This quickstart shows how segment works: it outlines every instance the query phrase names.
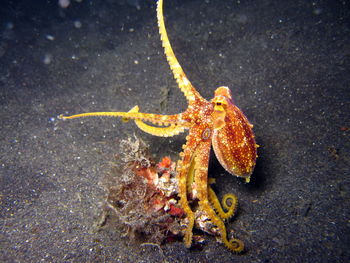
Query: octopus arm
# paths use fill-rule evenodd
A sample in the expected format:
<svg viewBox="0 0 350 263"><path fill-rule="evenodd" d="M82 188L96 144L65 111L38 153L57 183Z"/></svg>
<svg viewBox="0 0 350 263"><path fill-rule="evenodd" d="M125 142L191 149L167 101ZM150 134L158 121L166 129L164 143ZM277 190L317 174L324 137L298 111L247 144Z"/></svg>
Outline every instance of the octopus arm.
<svg viewBox="0 0 350 263"><path fill-rule="evenodd" d="M226 194L223 198L222 202L222 206L221 205L213 189L208 185L208 197L210 202L221 219L225 220L231 218L234 214L237 209L238 205L238 201L236 196L233 194ZM227 204L228 200L231 200L231 204ZM223 211L223 207L228 211Z"/></svg>
<svg viewBox="0 0 350 263"><path fill-rule="evenodd" d="M113 117L120 117L124 120L131 120L129 119L136 120L146 121L159 125L172 125L182 124L181 118L181 114L168 115L164 115L148 113L141 113L137 111L133 111L133 109L138 106L135 106L131 111L127 112L95 112L83 113L69 116L65 116L61 115L58 117L61 119L73 119L77 118L94 116Z"/></svg>
<svg viewBox="0 0 350 263"><path fill-rule="evenodd" d="M195 158L197 151L198 146L200 145L200 141L198 139L200 135L195 129L190 129L186 144L183 145L183 152L180 153L181 160L178 161L177 168L178 184L180 201L179 202L187 217L188 223L185 232L184 240L185 246L189 248L192 242L192 231L194 224L195 217L194 213L189 204L188 195L191 189L190 185L193 180L191 177L194 175L193 169L195 169Z"/></svg>
<svg viewBox="0 0 350 263"><path fill-rule="evenodd" d="M180 126L173 124L167 127L157 127L149 125L140 120L135 120L135 124L136 124L138 128L145 132L155 136L164 137L169 137L177 135L185 131L185 127L184 126Z"/></svg>
<svg viewBox="0 0 350 263"><path fill-rule="evenodd" d="M223 242L227 248L234 252L241 252L244 248L243 242L238 239L233 239L229 241L227 238L227 234L225 225L221 217L217 215L215 211L211 205L209 200L208 181L208 164L211 144L210 140L201 143L198 147L196 153L195 181L195 187L196 187L200 210L205 212L208 216L213 224L217 226L218 228Z"/></svg>
<svg viewBox="0 0 350 263"><path fill-rule="evenodd" d="M185 126L181 125L177 123L173 123L166 127L158 127L152 126L147 124L141 120L135 119L134 121L138 128L145 132L155 136L164 137L170 137L176 135L177 135L185 130ZM129 112L138 112L139 109L138 106L134 106ZM128 118L124 118L125 121L128 121Z"/></svg>
<svg viewBox="0 0 350 263"><path fill-rule="evenodd" d="M167 60L172 71L175 79L177 82L181 91L183 92L188 102L192 102L197 98L202 98L201 96L192 85L186 76L183 70L174 53L168 38L168 35L165 26L163 12L163 0L159 0L157 4L157 16L159 32L162 43Z"/></svg>

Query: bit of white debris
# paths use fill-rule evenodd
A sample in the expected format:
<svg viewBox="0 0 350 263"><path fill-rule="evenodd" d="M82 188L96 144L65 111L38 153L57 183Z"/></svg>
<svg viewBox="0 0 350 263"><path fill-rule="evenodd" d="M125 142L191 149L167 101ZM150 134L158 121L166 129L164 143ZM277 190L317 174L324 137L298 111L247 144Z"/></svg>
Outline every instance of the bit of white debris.
<svg viewBox="0 0 350 263"><path fill-rule="evenodd" d="M78 29L82 27L82 23L78 20L77 20L75 21L74 22L74 27Z"/></svg>
<svg viewBox="0 0 350 263"><path fill-rule="evenodd" d="M62 8L67 8L70 4L70 0L59 0L58 3L58 5Z"/></svg>
<svg viewBox="0 0 350 263"><path fill-rule="evenodd" d="M49 34L48 34L44 37L46 37L46 39L51 41L55 40L55 37Z"/></svg>
<svg viewBox="0 0 350 263"><path fill-rule="evenodd" d="M52 61L52 55L50 54L45 54L42 61L43 61L43 63L47 65L51 63Z"/></svg>

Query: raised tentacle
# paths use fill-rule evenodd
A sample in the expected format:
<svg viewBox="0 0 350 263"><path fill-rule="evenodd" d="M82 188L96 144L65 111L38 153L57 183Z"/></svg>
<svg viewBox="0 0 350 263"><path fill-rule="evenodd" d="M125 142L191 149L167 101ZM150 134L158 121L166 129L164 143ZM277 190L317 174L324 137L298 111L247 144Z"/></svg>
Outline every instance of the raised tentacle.
<svg viewBox="0 0 350 263"><path fill-rule="evenodd" d="M163 0L159 0L157 6L157 16L159 31L160 36L166 57L170 67L177 82L181 90L184 94L189 103L193 102L197 99L204 100L199 93L195 89L190 82L186 76L173 51L170 43L168 37L167 32L165 26L163 12Z"/></svg>
<svg viewBox="0 0 350 263"><path fill-rule="evenodd" d="M244 248L243 242L238 239L233 239L229 241L227 238L226 228L224 223L222 219L217 215L212 207L209 202L207 169L208 165L211 142L209 141L203 142L199 145L196 156L195 179L195 183L199 200L199 204L200 210L205 211L213 224L217 226L220 232L221 237L223 242L227 248L234 252L241 252Z"/></svg>

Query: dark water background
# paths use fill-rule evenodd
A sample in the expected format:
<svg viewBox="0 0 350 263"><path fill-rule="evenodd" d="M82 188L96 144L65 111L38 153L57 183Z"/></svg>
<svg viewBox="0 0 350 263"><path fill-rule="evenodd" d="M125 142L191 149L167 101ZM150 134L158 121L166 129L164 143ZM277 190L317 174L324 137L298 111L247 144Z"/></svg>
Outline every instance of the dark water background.
<svg viewBox="0 0 350 263"><path fill-rule="evenodd" d="M186 101L176 86L163 54L156 25L155 2L148 0L72 1L67 8L60 7L57 1L23 1L2 1L0 5L0 136L1 144L0 167L0 262L288 262L348 262L350 255L349 171L350 133L350 18L348 1L297 1L165 0L166 25L173 48L188 77L206 99L210 99L216 87L225 85L231 88L235 101L253 124L260 148L257 166L249 186L225 173L214 158L211 164L210 175L217 178L216 191L221 195L228 192L236 193L240 203L238 214L228 225L246 245L247 253L235 256L211 237L202 251L186 249L180 241L162 246L163 253L155 246L138 246L114 230L96 231L104 192L99 182L110 170L110 164L118 150L118 141L136 133L149 143L156 159L168 154L176 158L185 136L169 138L152 137L137 130L132 123L125 124L113 119L94 118L68 121L57 120L57 115L94 111L126 111L138 104L143 112L179 113L186 108Z"/></svg>

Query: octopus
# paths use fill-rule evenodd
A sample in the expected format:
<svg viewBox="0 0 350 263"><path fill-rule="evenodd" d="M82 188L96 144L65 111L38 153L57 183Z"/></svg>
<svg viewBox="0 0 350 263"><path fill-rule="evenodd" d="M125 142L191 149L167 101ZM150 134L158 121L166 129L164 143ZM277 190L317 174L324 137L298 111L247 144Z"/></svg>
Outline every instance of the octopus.
<svg viewBox="0 0 350 263"><path fill-rule="evenodd" d="M229 239L224 222L234 215L237 207L237 197L233 194L225 194L221 204L210 184L214 182L208 176L208 167L211 147L212 147L219 162L229 174L245 179L248 183L255 166L258 146L256 143L254 134L252 130L253 126L238 107L233 102L231 93L229 88L225 86L218 87L214 93L214 98L208 101L201 96L191 83L185 74L175 55L169 40L165 26L163 12L163 0L158 0L157 5L157 17L160 37L166 58L179 88L183 93L188 103L187 109L181 113L172 115L165 115L139 112L139 107L135 106L129 112L92 112L66 116L60 115L60 119L71 119L92 116L99 116L120 117L126 121L130 120L134 121L137 127L145 132L156 136L167 137L174 136L185 131L189 131L176 167L179 196L179 203L184 212L186 219L184 231L184 242L186 247L191 247L197 211L204 213L217 228L222 242L230 250L237 253L243 251L244 243L238 238Z"/></svg>

